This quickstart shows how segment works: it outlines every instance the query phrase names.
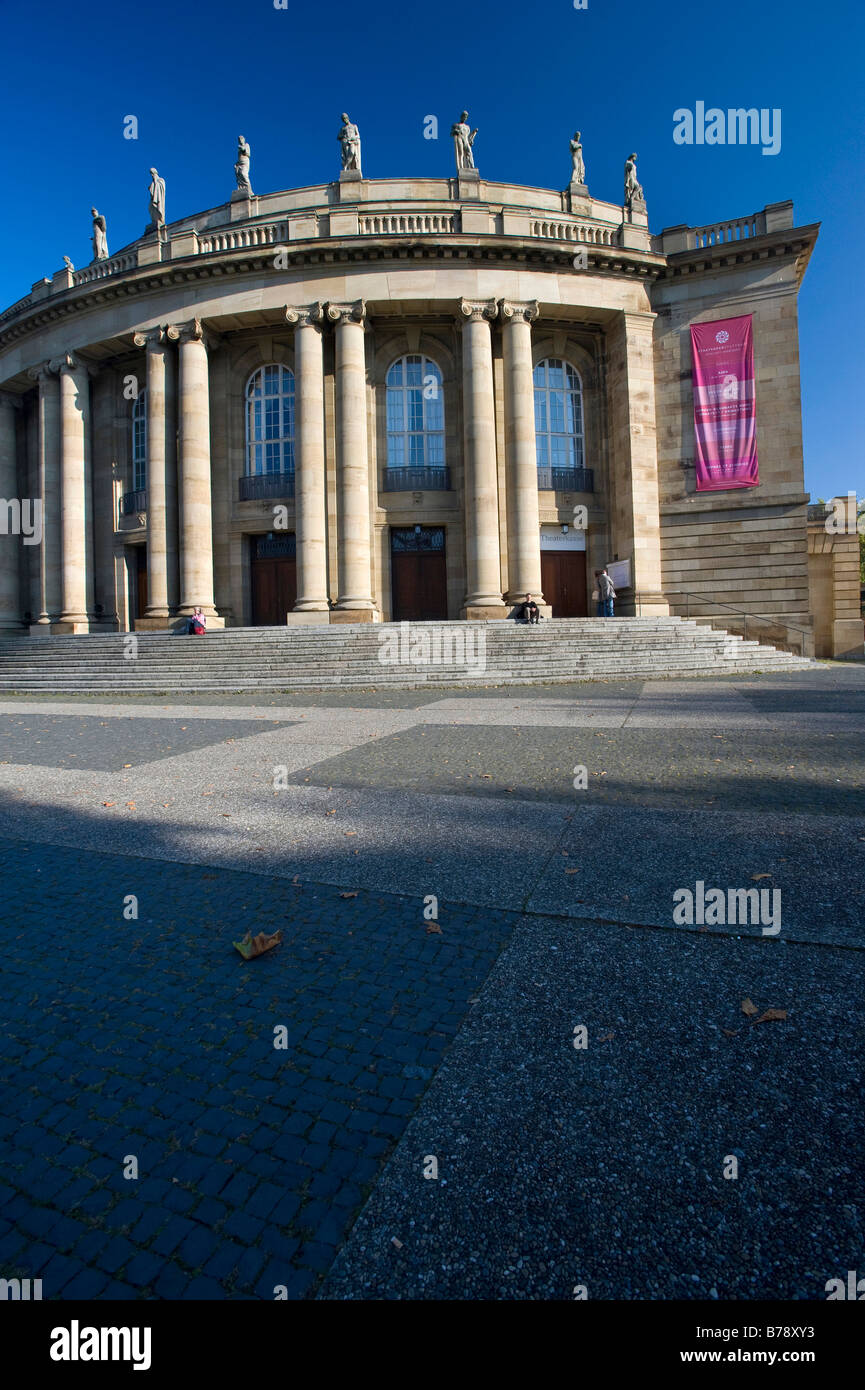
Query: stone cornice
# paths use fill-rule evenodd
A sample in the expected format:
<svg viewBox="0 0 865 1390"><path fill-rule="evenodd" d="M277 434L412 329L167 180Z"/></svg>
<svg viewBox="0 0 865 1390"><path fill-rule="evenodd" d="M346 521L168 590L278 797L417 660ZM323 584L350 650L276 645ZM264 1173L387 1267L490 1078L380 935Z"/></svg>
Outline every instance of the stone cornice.
<svg viewBox="0 0 865 1390"><path fill-rule="evenodd" d="M286 269L325 268L348 264L367 265L398 261L437 262L450 266L468 262L501 265L505 270L523 267L555 273L588 274L654 280L666 272L666 259L657 253L633 252L614 247L586 247L589 264L580 273L573 270L574 243L551 244L528 238L493 236L481 239L464 236L450 236L443 239L394 236L375 244L340 241L298 241L285 248ZM272 270L272 258L259 247L247 248L132 269L111 278L73 287L27 308L0 326L0 349L51 324L72 318L97 306L165 290L173 284L187 287L190 281L226 280Z"/></svg>
<svg viewBox="0 0 865 1390"><path fill-rule="evenodd" d="M820 223L805 226L778 230L753 237L719 243L698 248L668 253L656 279L662 282L728 269L735 269L758 261L782 257L795 257L797 261L797 277L800 282L817 239Z"/></svg>
<svg viewBox="0 0 865 1390"><path fill-rule="evenodd" d="M307 306L285 306L285 318L287 323L297 328L312 326L321 329L325 316L324 304L320 301Z"/></svg>

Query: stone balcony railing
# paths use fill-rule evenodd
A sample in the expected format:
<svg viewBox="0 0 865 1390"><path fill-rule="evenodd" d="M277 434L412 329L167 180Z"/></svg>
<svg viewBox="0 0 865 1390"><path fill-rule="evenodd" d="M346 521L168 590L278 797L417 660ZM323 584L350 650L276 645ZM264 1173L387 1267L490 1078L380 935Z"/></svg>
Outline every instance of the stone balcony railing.
<svg viewBox="0 0 865 1390"><path fill-rule="evenodd" d="M793 203L788 201L769 205L762 210L746 216L696 227L680 226L665 229L654 240L655 249L667 255L678 252L729 246L733 247L766 234L793 227Z"/></svg>
<svg viewBox="0 0 865 1390"><path fill-rule="evenodd" d="M460 199L455 180L364 180L361 193L332 184L238 200L180 220L148 234L111 257L74 270L67 267L35 283L28 294L0 314L0 324L17 317L53 295L121 277L140 268L196 257L292 248L294 243L356 238L495 236L650 252L648 227L628 224L621 207L588 198L584 208L572 211L568 193L481 181L471 197Z"/></svg>

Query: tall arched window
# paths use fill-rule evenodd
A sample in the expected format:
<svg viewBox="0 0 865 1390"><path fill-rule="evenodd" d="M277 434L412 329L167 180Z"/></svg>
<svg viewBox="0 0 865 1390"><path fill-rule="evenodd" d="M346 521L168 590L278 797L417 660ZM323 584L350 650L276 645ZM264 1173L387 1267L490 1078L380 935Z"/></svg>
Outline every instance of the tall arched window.
<svg viewBox="0 0 865 1390"><path fill-rule="evenodd" d="M533 373L537 462L539 470L583 469L585 461L582 387L579 374L573 366L561 359L546 359L536 366ZM555 481L542 479L542 485L555 486Z"/></svg>
<svg viewBox="0 0 865 1390"><path fill-rule="evenodd" d="M387 465L389 469L408 468L445 468L443 387L441 373L435 362L421 354L409 354L394 362L388 371L386 379L387 414Z"/></svg>
<svg viewBox="0 0 865 1390"><path fill-rule="evenodd" d="M291 370L279 364L269 364L259 368L250 376L246 389L246 470L248 475L294 472L295 380Z"/></svg>
<svg viewBox="0 0 865 1390"><path fill-rule="evenodd" d="M147 406L146 402L147 394L146 388L140 391L133 404L132 415L132 454L133 490L137 491L146 489L147 479Z"/></svg>

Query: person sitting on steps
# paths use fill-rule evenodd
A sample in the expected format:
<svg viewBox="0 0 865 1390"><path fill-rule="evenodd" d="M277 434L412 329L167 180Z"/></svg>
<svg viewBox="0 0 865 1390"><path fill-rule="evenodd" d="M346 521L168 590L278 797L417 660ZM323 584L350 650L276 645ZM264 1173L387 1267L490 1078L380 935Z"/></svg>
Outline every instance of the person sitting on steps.
<svg viewBox="0 0 865 1390"><path fill-rule="evenodd" d="M521 619L526 622L537 624L539 620L539 609L537 604L532 598L531 594L527 592L523 606L522 604Z"/></svg>

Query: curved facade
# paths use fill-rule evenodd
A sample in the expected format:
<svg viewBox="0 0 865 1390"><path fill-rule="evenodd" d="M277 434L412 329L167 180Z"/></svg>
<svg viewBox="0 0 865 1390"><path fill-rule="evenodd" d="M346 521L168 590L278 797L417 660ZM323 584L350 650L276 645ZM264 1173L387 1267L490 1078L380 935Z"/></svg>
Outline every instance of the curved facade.
<svg viewBox="0 0 865 1390"><path fill-rule="evenodd" d="M57 273L0 316L0 493L8 519L0 543L0 627L37 633L165 627L200 604L215 625L506 616L527 591L541 596L551 616L587 613L591 571L613 560L630 562L619 611L660 614L716 602L808 625L807 502L803 487L795 295L818 229L793 227L792 204L778 204L736 222L650 234L645 213L566 193L486 182L475 174L447 180L342 180L328 185L232 201L149 233L114 257ZM694 321L753 313L761 484L744 492L696 494L688 327ZM41 502L41 545L22 519Z"/></svg>

